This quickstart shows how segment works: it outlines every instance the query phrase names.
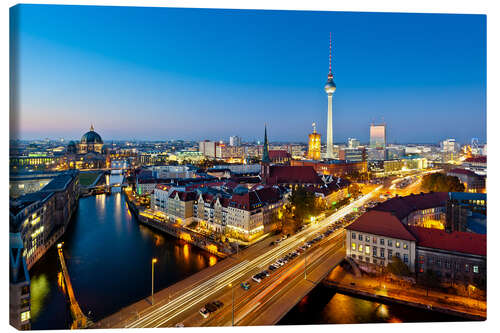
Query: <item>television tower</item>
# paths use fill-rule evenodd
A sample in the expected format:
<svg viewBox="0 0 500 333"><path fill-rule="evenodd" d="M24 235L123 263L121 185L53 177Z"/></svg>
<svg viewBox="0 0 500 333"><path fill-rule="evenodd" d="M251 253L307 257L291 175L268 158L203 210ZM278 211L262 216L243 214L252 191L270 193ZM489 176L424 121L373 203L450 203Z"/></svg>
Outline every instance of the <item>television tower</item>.
<svg viewBox="0 0 500 333"><path fill-rule="evenodd" d="M332 67L331 65L332 61L332 36L330 32L330 38L329 61L329 70L327 82L324 88L327 94L328 98L328 106L327 129L327 144L326 159L333 159L333 118L332 111L333 113L332 100L332 96L336 89L336 86L333 80Z"/></svg>

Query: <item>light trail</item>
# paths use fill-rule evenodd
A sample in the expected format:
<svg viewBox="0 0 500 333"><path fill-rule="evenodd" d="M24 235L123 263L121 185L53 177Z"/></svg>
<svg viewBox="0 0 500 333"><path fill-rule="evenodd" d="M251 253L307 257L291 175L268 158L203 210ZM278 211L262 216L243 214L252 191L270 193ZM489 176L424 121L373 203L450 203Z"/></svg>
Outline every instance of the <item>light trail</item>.
<svg viewBox="0 0 500 333"><path fill-rule="evenodd" d="M128 328L149 327L160 327L172 319L195 306L195 305L206 301L225 288L231 283L235 283L240 279L249 277L251 273L259 271L282 256L303 243L305 239L321 229L325 228L353 211L354 208L361 206L378 191L384 187L381 185L369 193L339 210L323 220L288 238L276 246L250 261L246 260L217 275L184 293L178 297L163 305L150 310L150 312L126 325L124 327Z"/></svg>

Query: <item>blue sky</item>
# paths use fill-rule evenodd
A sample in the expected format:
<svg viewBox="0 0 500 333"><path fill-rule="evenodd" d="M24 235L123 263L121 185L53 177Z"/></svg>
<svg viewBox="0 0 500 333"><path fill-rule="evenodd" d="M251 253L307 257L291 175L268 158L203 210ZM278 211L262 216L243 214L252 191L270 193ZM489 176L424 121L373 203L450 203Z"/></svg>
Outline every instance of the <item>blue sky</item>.
<svg viewBox="0 0 500 333"><path fill-rule="evenodd" d="M327 79L329 31L334 33L334 73L337 90L334 95L334 142L343 142L350 136L368 142L370 121L387 122L389 142L435 142L450 137L465 142L476 136L483 143L486 139L486 15L404 14L282 11L225 10L85 6L21 5L11 8L11 53L15 66L13 87L17 89L19 105L18 136L25 139L51 137L78 138L93 124L104 140L119 139L227 139L231 135L240 135L245 140L262 139L264 122L268 124L270 141L305 141L314 121L326 140L327 99L323 87Z"/></svg>

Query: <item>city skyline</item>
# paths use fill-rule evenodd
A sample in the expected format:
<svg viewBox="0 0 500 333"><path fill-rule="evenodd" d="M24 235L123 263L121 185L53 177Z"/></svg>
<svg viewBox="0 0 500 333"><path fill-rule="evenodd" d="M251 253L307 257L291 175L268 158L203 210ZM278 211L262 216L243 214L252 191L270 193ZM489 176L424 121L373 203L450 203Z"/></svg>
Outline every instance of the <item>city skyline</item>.
<svg viewBox="0 0 500 333"><path fill-rule="evenodd" d="M26 18L11 28L14 39L19 41L11 55L18 55L14 68L22 68L12 85L18 87L19 127L10 126L22 139L75 138L92 122L105 140L226 139L231 135L238 135L245 140L260 139L264 122L268 124L271 141L306 142L312 121L318 123L318 132L326 138L327 103L323 88L328 73L329 31L333 33L333 75L340 88L335 94L333 122L334 142L344 142L351 136L368 143L370 122L382 120L387 123L388 142L438 142L449 137L465 142L476 136L480 142L486 142L486 64L485 15L407 14L328 12L212 10L194 9L20 5L11 9L11 15ZM174 30L184 21L194 22L180 30Z"/></svg>

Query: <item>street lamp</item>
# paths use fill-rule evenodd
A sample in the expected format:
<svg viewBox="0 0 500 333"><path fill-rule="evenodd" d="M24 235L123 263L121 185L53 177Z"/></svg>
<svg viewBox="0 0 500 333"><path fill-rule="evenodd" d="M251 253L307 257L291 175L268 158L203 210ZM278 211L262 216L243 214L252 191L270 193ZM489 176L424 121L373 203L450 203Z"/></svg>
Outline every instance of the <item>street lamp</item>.
<svg viewBox="0 0 500 333"><path fill-rule="evenodd" d="M232 326L234 326L234 287L232 283L231 282L228 286L231 288L232 296Z"/></svg>
<svg viewBox="0 0 500 333"><path fill-rule="evenodd" d="M154 257L152 260L152 276L151 293L151 303L153 306L154 302L154 265L157 261L156 257L155 259Z"/></svg>

